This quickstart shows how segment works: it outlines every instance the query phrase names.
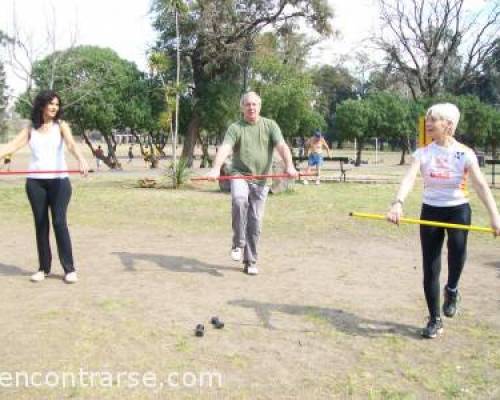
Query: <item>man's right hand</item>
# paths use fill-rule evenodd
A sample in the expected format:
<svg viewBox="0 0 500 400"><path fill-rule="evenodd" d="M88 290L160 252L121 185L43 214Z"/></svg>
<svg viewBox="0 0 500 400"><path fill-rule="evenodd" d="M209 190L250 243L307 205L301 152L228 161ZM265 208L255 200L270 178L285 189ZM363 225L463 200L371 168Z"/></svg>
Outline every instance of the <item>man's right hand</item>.
<svg viewBox="0 0 500 400"><path fill-rule="evenodd" d="M220 174L220 168L212 168L206 175L209 181L215 181L219 178Z"/></svg>

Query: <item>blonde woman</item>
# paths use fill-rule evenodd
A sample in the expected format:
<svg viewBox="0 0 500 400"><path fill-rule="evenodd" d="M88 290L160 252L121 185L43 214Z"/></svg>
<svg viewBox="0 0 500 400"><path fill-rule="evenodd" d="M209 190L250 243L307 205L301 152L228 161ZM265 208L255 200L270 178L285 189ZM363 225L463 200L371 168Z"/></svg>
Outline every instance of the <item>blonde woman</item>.
<svg viewBox="0 0 500 400"><path fill-rule="evenodd" d="M418 171L422 175L424 184L423 201L421 212L421 219L449 223L471 225L471 210L467 193L467 180L470 175L474 187L481 201L487 209L495 236L500 235L500 218L494 198L484 177L480 170L476 156L471 149L457 141L454 136L461 114L455 105L448 103L434 105L426 112L425 129L434 141L427 146L416 151L413 156L414 160L402 181L394 201L387 215L389 221L398 224L403 212L403 205L406 197L413 187ZM459 299L458 284L466 259L468 230L449 229L420 225L420 236L423 261L423 283L425 296L429 312L429 321L421 334L426 338L434 338L443 332L443 324L440 313L440 288L439 279L441 267L441 253L445 235L447 235L448 259L448 277L444 292L443 313L450 318L457 313Z"/></svg>

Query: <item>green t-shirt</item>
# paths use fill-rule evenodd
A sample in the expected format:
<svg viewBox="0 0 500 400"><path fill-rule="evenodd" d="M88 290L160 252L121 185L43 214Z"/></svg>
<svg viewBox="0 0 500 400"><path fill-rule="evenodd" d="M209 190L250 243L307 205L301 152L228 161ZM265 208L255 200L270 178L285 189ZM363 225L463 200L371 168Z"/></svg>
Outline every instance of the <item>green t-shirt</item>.
<svg viewBox="0 0 500 400"><path fill-rule="evenodd" d="M223 144L228 144L232 146L233 150L233 156L231 172L234 175L240 174L245 175L261 175L268 174L271 168L274 147L284 141L280 128L274 120L261 117L255 124L250 124L243 120L233 123L228 129L225 135Z"/></svg>

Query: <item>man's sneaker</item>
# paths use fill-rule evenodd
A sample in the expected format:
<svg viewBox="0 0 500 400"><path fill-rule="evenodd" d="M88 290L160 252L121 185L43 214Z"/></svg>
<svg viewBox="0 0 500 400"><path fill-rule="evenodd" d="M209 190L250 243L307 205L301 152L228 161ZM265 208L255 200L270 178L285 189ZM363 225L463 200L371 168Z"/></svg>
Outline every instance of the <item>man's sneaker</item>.
<svg viewBox="0 0 500 400"><path fill-rule="evenodd" d="M237 247L236 248L232 248L231 253L231 257L233 261L237 261L238 262L241 260L242 252L241 248Z"/></svg>
<svg viewBox="0 0 500 400"><path fill-rule="evenodd" d="M245 273L249 275L258 275L258 269L255 264L251 264L249 265L245 265L244 270Z"/></svg>
<svg viewBox="0 0 500 400"><path fill-rule="evenodd" d="M458 310L458 304L460 301L460 297L458 289L454 291L450 291L447 286L445 286L444 293L443 312L445 316L450 318L454 317Z"/></svg>
<svg viewBox="0 0 500 400"><path fill-rule="evenodd" d="M320 180L319 179L315 181L316 186L317 185L320 185Z"/></svg>
<svg viewBox="0 0 500 400"><path fill-rule="evenodd" d="M30 278L32 282L40 282L44 280L46 277L48 275L44 273L46 272L39 270L41 271L38 271L34 274Z"/></svg>
<svg viewBox="0 0 500 400"><path fill-rule="evenodd" d="M430 318L428 323L426 327L424 328L422 332L422 336L425 338L431 338L429 339L435 338L443 332L443 324L441 318L432 319Z"/></svg>
<svg viewBox="0 0 500 400"><path fill-rule="evenodd" d="M64 281L67 283L76 283L78 280L77 273L75 272L71 272L67 274L66 274L64 278Z"/></svg>
<svg viewBox="0 0 500 400"><path fill-rule="evenodd" d="M310 184L309 183L309 181L307 180L303 180L303 184L306 185Z"/></svg>

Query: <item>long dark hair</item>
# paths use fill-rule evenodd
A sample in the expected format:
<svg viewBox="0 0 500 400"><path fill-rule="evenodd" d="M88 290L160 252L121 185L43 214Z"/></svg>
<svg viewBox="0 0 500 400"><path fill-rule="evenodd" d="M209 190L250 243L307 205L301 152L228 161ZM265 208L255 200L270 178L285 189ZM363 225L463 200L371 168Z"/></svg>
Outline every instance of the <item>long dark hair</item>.
<svg viewBox="0 0 500 400"><path fill-rule="evenodd" d="M59 95L54 91L50 90L46 90L40 92L36 97L33 105L31 117L32 125L37 130L43 123L43 112L45 107L55 98L57 98L59 102L59 109L54 119L56 123L62 116L62 103Z"/></svg>

